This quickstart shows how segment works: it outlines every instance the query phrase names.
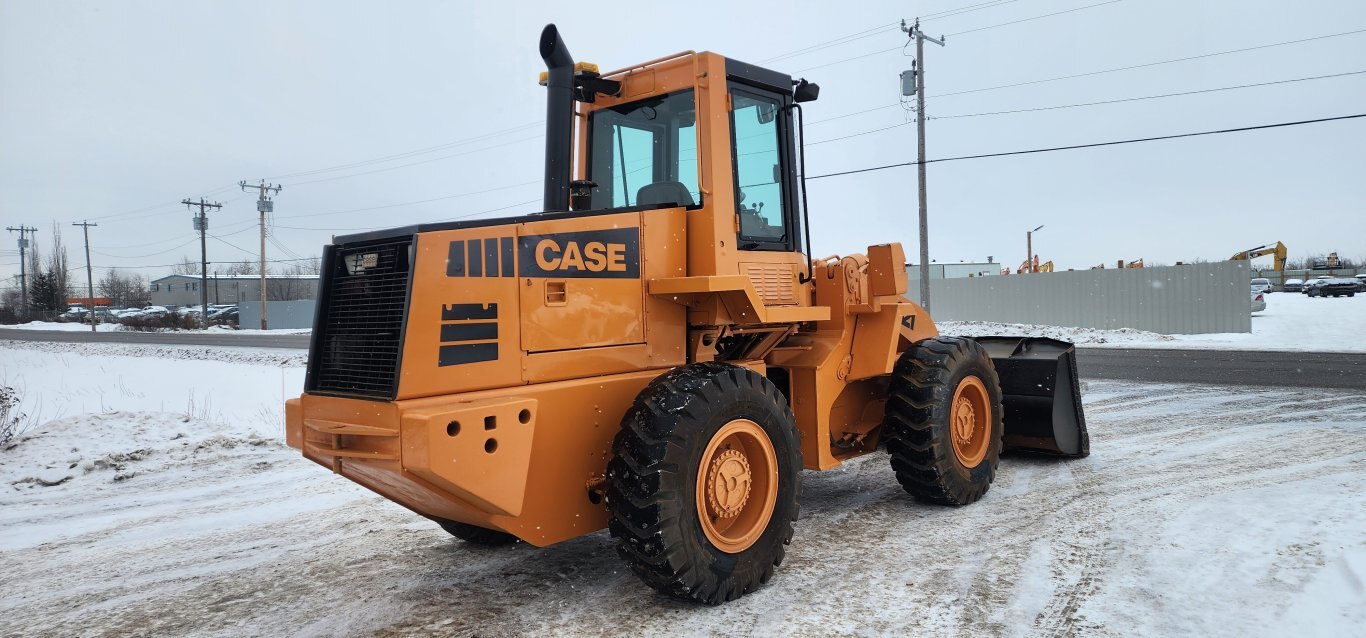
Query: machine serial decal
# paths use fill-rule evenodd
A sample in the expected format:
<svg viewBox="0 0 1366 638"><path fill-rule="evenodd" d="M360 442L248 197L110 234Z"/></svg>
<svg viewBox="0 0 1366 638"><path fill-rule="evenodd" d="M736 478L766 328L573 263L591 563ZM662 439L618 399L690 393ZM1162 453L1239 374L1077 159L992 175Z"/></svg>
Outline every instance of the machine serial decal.
<svg viewBox="0 0 1366 638"><path fill-rule="evenodd" d="M523 277L578 278L621 278L632 279L640 277L639 233L637 228L614 229L522 236L518 238L518 274Z"/></svg>
<svg viewBox="0 0 1366 638"><path fill-rule="evenodd" d="M443 345L439 346L438 365L442 367L497 360L498 356L498 304L451 304L442 306L441 317L440 341Z"/></svg>

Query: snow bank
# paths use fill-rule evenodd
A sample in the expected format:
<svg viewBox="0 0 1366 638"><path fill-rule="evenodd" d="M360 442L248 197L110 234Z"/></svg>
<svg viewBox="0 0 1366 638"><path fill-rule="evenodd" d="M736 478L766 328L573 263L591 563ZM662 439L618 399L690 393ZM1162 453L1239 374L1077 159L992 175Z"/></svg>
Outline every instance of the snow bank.
<svg viewBox="0 0 1366 638"><path fill-rule="evenodd" d="M41 330L66 331L90 331L90 326L86 324L70 322L31 321L27 323L0 326L6 329ZM97 331L104 332L122 331L124 327L120 324L114 323L100 323L96 325Z"/></svg>
<svg viewBox="0 0 1366 638"><path fill-rule="evenodd" d="M967 321L944 321L936 324L942 334L957 336L983 336L987 335L1048 337L1090 347L1241 350L1308 352L1366 352L1366 294L1350 298L1312 298L1296 293L1266 294L1267 310L1252 314L1252 331L1248 333L1229 333L1186 335L1167 335L1125 328L1114 330Z"/></svg>
<svg viewBox="0 0 1366 638"><path fill-rule="evenodd" d="M1177 340L1173 336L1131 329L1110 330L986 322L964 321L945 321L935 323L941 334L952 336L974 337L983 336L1018 336L1045 337L1070 342L1078 345L1119 344L1127 347L1139 344L1170 344Z"/></svg>
<svg viewBox="0 0 1366 638"><path fill-rule="evenodd" d="M304 366L307 360L307 350L240 347L136 344L86 343L0 340L0 347L21 350L32 350L51 353L78 353L89 356L195 360L282 366ZM146 367L146 362L128 363L132 371Z"/></svg>

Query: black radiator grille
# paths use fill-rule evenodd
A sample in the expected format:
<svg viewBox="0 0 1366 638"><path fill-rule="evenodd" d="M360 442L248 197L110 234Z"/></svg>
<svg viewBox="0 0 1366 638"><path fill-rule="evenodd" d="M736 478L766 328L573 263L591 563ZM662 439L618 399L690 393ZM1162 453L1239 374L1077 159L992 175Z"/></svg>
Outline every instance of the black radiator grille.
<svg viewBox="0 0 1366 638"><path fill-rule="evenodd" d="M357 246L339 246L330 260L314 337L309 390L321 393L375 399L395 399L411 270L411 236L403 239Z"/></svg>

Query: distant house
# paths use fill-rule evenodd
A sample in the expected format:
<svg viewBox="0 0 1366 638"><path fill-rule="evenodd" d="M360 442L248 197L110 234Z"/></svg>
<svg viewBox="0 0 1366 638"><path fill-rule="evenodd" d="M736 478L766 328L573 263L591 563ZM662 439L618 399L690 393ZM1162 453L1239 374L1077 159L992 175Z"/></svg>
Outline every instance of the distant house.
<svg viewBox="0 0 1366 638"><path fill-rule="evenodd" d="M149 290L152 304L162 306L195 306L201 303L201 277L193 275L171 275L150 281ZM231 276L212 276L207 279L208 304L237 304L244 301L260 301L260 277L256 275L235 275ZM267 277L267 296L270 301L310 300L317 299L318 275L272 275Z"/></svg>

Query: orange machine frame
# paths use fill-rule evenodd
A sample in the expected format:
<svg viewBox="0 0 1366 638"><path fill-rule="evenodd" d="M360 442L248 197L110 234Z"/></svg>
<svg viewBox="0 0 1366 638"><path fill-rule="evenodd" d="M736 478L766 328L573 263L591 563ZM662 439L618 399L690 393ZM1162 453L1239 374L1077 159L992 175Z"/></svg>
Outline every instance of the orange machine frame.
<svg viewBox="0 0 1366 638"><path fill-rule="evenodd" d="M900 244L873 245L867 253L813 260L799 252L743 251L737 246L738 220L734 188L726 59L718 54L686 52L602 75L621 84L620 93L577 105L577 176L584 179L587 161L586 127L591 111L692 87L696 95L700 206L592 214L534 215L473 226L415 233L411 280L396 396L392 402L307 394L286 404L287 441L307 457L423 515L503 530L539 547L604 528L607 521L600 488L621 418L644 385L673 366L718 358L718 343L739 340L746 345L730 361L769 375L790 397L807 469L828 469L877 447L888 378L898 353L911 343L938 334L927 312L903 297L908 284ZM462 365L447 365L433 354L447 349Z"/></svg>

